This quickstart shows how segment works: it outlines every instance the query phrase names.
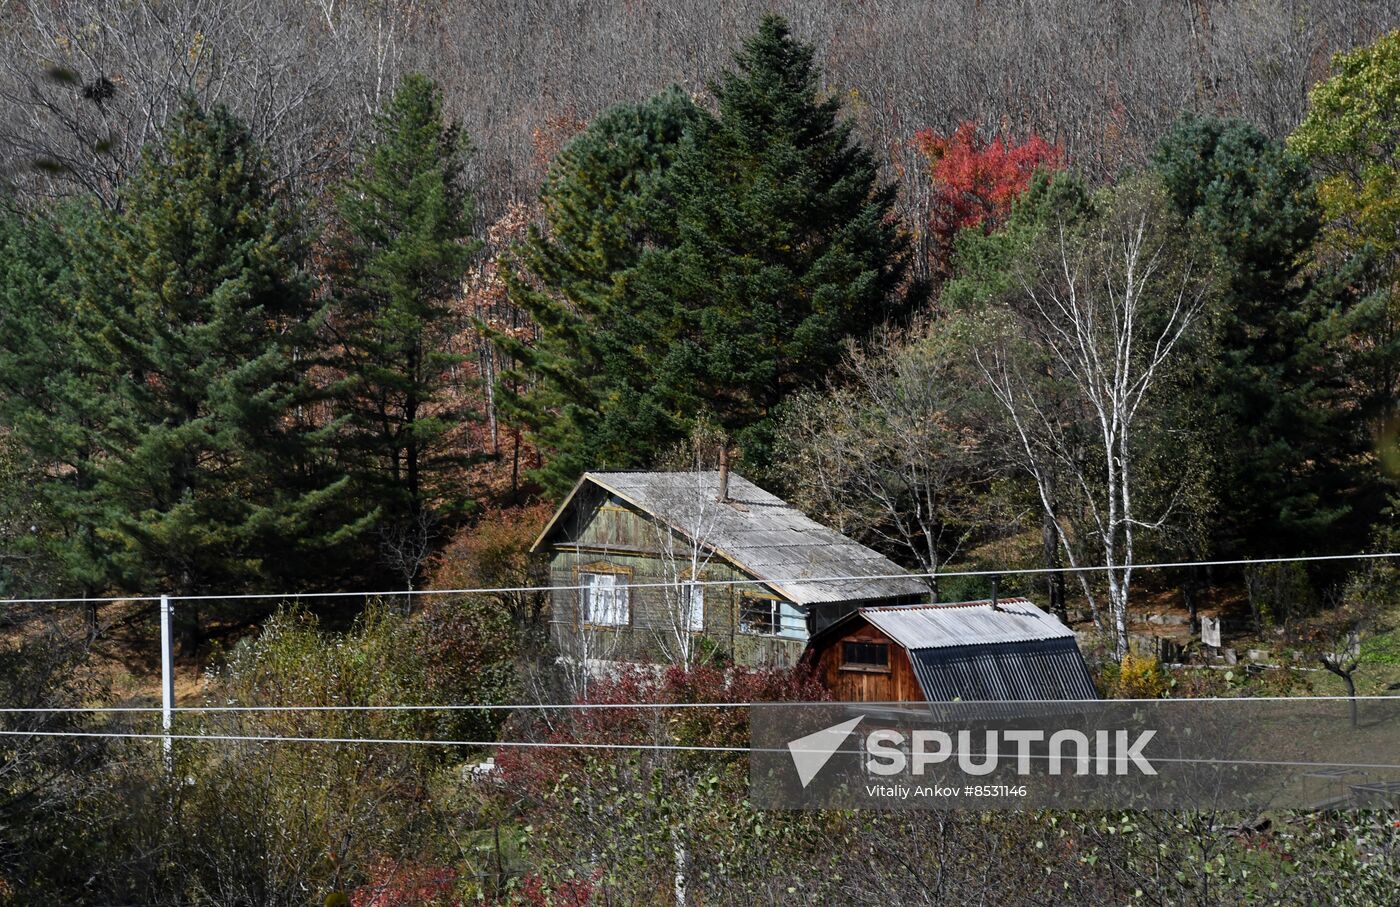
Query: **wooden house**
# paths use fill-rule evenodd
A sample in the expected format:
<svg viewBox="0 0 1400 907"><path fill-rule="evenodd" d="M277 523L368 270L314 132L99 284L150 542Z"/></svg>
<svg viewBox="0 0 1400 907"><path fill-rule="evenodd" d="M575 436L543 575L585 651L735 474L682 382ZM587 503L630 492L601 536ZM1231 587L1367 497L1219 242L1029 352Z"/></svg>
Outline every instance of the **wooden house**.
<svg viewBox="0 0 1400 907"><path fill-rule="evenodd" d="M813 635L803 656L837 700L854 702L1083 700L1099 698L1071 628L1023 598L1005 600L889 607L862 607Z"/></svg>
<svg viewBox="0 0 1400 907"><path fill-rule="evenodd" d="M928 587L884 556L805 516L792 506L734 473L723 470L681 472L589 472L580 479L534 544L534 550L549 553L552 594L552 636L562 656L587 663L621 661L694 662L720 656L743 665L795 665L810 635L864 605L897 605L928 600Z"/></svg>

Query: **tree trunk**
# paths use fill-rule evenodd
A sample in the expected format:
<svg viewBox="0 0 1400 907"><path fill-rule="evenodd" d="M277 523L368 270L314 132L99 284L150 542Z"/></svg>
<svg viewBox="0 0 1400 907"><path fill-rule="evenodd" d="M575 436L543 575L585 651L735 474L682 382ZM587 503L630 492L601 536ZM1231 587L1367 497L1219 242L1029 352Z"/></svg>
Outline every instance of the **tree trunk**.
<svg viewBox="0 0 1400 907"><path fill-rule="evenodd" d="M415 393L410 393L405 408L405 421L408 437L405 449L406 469L406 482L410 508L409 515L412 524L416 525L422 509L420 463L421 454L416 430L417 412L419 404Z"/></svg>
<svg viewBox="0 0 1400 907"><path fill-rule="evenodd" d="M671 829L671 835L675 861L674 888L674 901L675 907L684 907L687 902L687 887L688 853L678 827L673 825Z"/></svg>
<svg viewBox="0 0 1400 907"><path fill-rule="evenodd" d="M1065 578L1063 572L1059 569L1062 565L1058 525L1048 512L1042 511L1042 542L1045 565L1049 571L1046 575L1047 598L1051 613L1063 620L1068 619L1065 586Z"/></svg>
<svg viewBox="0 0 1400 907"><path fill-rule="evenodd" d="M1193 635L1199 632L1199 607L1200 573L1198 567L1188 567L1182 589L1182 594L1188 613L1189 624L1188 632Z"/></svg>
<svg viewBox="0 0 1400 907"><path fill-rule="evenodd" d="M1116 660L1121 663L1128 653L1129 649L1129 636L1128 632L1126 598L1121 590L1112 590L1110 594L1113 614Z"/></svg>
<svg viewBox="0 0 1400 907"><path fill-rule="evenodd" d="M179 629L178 637L180 654L188 658L194 658L203 639L199 609L197 604L186 601L177 601L175 613L176 623Z"/></svg>
<svg viewBox="0 0 1400 907"><path fill-rule="evenodd" d="M513 440L513 446L511 470L511 495L514 497L519 494L520 458L521 436L520 429L516 428L512 430Z"/></svg>
<svg viewBox="0 0 1400 907"><path fill-rule="evenodd" d="M1358 703L1356 696L1356 689L1353 676L1357 665L1353 663L1348 666L1343 666L1331 657L1323 657L1319 660L1325 669L1339 677L1345 685L1349 702L1349 706L1351 726L1356 729L1359 725Z"/></svg>

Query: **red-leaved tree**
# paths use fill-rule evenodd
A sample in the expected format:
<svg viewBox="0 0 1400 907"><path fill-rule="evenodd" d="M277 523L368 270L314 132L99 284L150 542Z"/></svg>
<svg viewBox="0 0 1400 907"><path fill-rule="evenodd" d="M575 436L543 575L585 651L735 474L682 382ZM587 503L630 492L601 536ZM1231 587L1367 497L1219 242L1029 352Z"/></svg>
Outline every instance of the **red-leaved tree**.
<svg viewBox="0 0 1400 907"><path fill-rule="evenodd" d="M581 879L565 880L554 885L549 885L538 875L525 876L521 882L520 897L525 907L585 907L592 903L597 881L603 874L600 868L586 878Z"/></svg>
<svg viewBox="0 0 1400 907"><path fill-rule="evenodd" d="M927 243L931 272L940 281L948 276L955 237L960 230L977 227L990 232L1003 222L1017 197L1024 192L1036 171L1063 169L1062 149L1034 134L1019 144L998 136L989 142L979 134L977 122L969 121L961 124L947 137L928 129L917 132L909 144L927 159L932 188Z"/></svg>
<svg viewBox="0 0 1400 907"><path fill-rule="evenodd" d="M671 745L742 748L748 745L749 717L747 708L694 707L705 703L802 702L828 701L831 696L807 668L765 669L631 665L591 682L586 707L562 710L560 714L534 712L531 725L508 736L559 745L535 749L503 748L496 761L506 781L545 798L560 776L571 774L577 777L595 760L610 761L616 751L569 747L574 743L620 745ZM678 704L678 709L632 707L639 704L656 705Z"/></svg>

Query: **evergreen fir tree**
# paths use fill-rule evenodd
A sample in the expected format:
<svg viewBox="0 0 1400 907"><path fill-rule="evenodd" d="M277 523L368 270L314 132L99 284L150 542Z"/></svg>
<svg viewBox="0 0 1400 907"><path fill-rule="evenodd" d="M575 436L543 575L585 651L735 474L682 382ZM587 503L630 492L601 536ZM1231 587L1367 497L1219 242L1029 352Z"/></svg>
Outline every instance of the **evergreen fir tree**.
<svg viewBox="0 0 1400 907"><path fill-rule="evenodd" d="M673 88L639 105L621 105L604 112L566 146L553 165L540 195L548 230L533 229L508 282L512 300L529 313L540 334L532 344L498 333L494 336L518 365L500 384L504 415L530 427L532 441L545 453L545 463L534 477L554 493L563 492L587 469L637 467L684 432L684 418L658 396L653 378L656 359L671 341L670 307L638 292L639 263L673 241L673 202L665 194L665 175L710 119L682 91Z"/></svg>
<svg viewBox="0 0 1400 907"><path fill-rule="evenodd" d="M642 467L689 433L697 418L710 418L738 439L750 468L765 468L777 409L796 390L823 380L849 337L860 337L893 313L903 274L904 243L892 216L894 189L879 182L873 157L851 139L852 124L839 118L839 101L820 97L811 47L793 40L783 19L769 16L736 58L736 68L713 86L720 115L709 115L674 88L641 105L618 107L600 117L559 155L542 195L549 230L533 234L521 256L522 272L512 283L513 298L532 315L541 335L534 347L499 338L520 365L501 385L511 411L529 426L547 461L537 476L553 492L563 491L584 469Z"/></svg>
<svg viewBox="0 0 1400 907"><path fill-rule="evenodd" d="M47 378L72 358L66 343L71 317L59 296L57 284L64 271L65 254L62 239L54 224L13 208L10 199L0 199L0 290L0 417L11 430L31 413L43 411L50 403L44 388Z"/></svg>
<svg viewBox="0 0 1400 907"><path fill-rule="evenodd" d="M1154 164L1177 210L1200 226L1221 260L1224 277L1211 369L1199 384L1198 413L1214 413L1219 456L1215 465L1218 518L1214 535L1219 554L1285 555L1329 546L1347 514L1352 481L1346 464L1358 454L1359 429L1341 402L1346 383L1339 371L1331 321L1340 309L1338 281L1305 269L1320 228L1320 211L1306 163L1245 122L1188 116L1160 144Z"/></svg>
<svg viewBox="0 0 1400 907"><path fill-rule="evenodd" d="M260 155L245 127L221 107L206 113L189 103L178 114L158 149L149 149L118 212L74 236L76 358L66 397L86 401L87 487L73 489L74 506L91 520L109 579L117 588L182 594L239 588L256 581L270 585L305 584L327 564L317 559L361 530L363 521L342 514L339 501L346 484L326 467L327 427L308 426L305 414L316 394L306 376L318 314L311 301L308 281L296 265L304 253L269 189ZM179 609L186 644L199 641L198 613L187 603Z"/></svg>
<svg viewBox="0 0 1400 907"><path fill-rule="evenodd" d="M334 279L335 312L332 322L339 349L339 366L347 380L340 401L348 422L344 443L361 494L380 508L386 547L424 550L438 500L456 507L464 455L450 444L449 431L474 415L464 401L452 395L453 370L463 358L450 350L456 324L452 306L477 245L471 241L471 202L463 177L467 147L458 127L445 119L439 88L423 75L407 75L377 123L376 136L357 172L348 180L339 197L340 229L333 242L340 272ZM419 564L401 560L405 580L412 583Z"/></svg>
<svg viewBox="0 0 1400 907"><path fill-rule="evenodd" d="M794 391L820 382L838 359L845 339L863 336L892 314L904 271L905 243L893 217L894 187L880 183L874 158L850 137L854 124L839 117L839 99L821 96L812 47L793 39L785 19L768 15L712 90L719 104L718 122L673 171L669 193L676 201L676 244L647 262L647 291L654 307L672 306L679 335L658 366L659 383L677 413L708 412L738 440L747 463L761 472L769 459L775 410Z"/></svg>
<svg viewBox="0 0 1400 907"><path fill-rule="evenodd" d="M4 499L16 521L43 531L29 531L21 525L5 544L7 552L29 564L42 564L44 568L27 570L24 594L95 594L104 576L96 560L88 521L71 506L78 502L70 492L86 488L91 478L84 466L88 449L84 438L82 400L67 393L77 372L73 307L64 292L71 256L63 237L91 213L84 205L68 205L55 212L23 212L7 206L0 216L0 424L5 432L11 479L26 486L7 489Z"/></svg>

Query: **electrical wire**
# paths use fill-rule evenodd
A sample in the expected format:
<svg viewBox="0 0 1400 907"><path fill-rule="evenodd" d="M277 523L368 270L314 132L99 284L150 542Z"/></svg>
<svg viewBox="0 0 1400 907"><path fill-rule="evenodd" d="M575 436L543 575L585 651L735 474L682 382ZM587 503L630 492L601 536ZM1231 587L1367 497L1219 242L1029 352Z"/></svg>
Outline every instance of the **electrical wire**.
<svg viewBox="0 0 1400 907"><path fill-rule="evenodd" d="M0 736L76 737L81 738L173 740L235 742L296 742L330 744L428 745L462 747L498 747L632 750L662 750L745 753L752 751L749 747L728 747L673 744L627 744L539 741L481 741L402 738L314 737L263 735L200 734L82 731L48 731L0 730Z"/></svg>
<svg viewBox="0 0 1400 907"><path fill-rule="evenodd" d="M685 702L681 703L637 703L503 704L447 704L443 705L411 704L374 706L362 705L283 706L279 705L217 706L180 706L171 708L171 713L310 712L458 711L561 710L568 709L603 710L693 708L751 708L755 703L743 702L721 702L715 703ZM159 713L165 710L160 706L106 706L100 707L0 707L0 714L127 713ZM791 702L782 705L822 705L818 703ZM764 705L780 703L759 703Z"/></svg>
<svg viewBox="0 0 1400 907"><path fill-rule="evenodd" d="M1400 558L1400 551L1348 554L1196 561L1155 562L1127 565L1086 565L1067 567L1012 568L886 574L795 577L774 580L744 579L664 581L628 584L628 588L670 588L679 585L708 586L765 586L909 579L937 579L1106 572L1110 571L1240 566L1283 563L1307 563ZM133 595L77 598L0 598L0 605L49 604L105 604L125 602L158 602L164 599L173 602L287 600L312 599L438 596L480 594L515 594L560 591L578 591L588 587L575 585L519 586L437 589L358 591L205 594L193 595Z"/></svg>
<svg viewBox="0 0 1400 907"><path fill-rule="evenodd" d="M544 749L625 750L633 751L785 754L809 752L828 754L862 755L864 751L842 749L832 750L822 747L811 750L791 747L763 747L680 744L604 743L551 741L474 741L403 738L313 737L262 735L149 733L129 732L21 731L2 730L0 736L25 736L130 739L236 742L293 742L327 744L388 745L422 745L464 747L504 747ZM1370 763L1315 762L1296 760L1267 760L1164 757L1149 757L1152 763L1181 764L1245 765L1306 768L1336 768L1400 770L1400 764ZM1058 758L1073 763L1074 758L1044 754L1026 753L1027 758L1044 759ZM994 753L984 752L960 754L955 751L948 754L988 758Z"/></svg>
<svg viewBox="0 0 1400 907"><path fill-rule="evenodd" d="M941 706L969 707L981 704L1004 706L1002 701L935 703L912 701L864 702L750 701L730 702L624 703L583 702L579 703L445 704L337 705L244 705L176 706L169 709L173 714L327 712L467 711L557 710L702 709L731 709L783 707L839 707L888 710L895 709L914 711ZM1400 696L1360 695L1356 696L1243 697L1213 697L1206 699L1088 699L1018 700L1015 705L1049 704L1059 707L1074 703L1111 704L1152 703L1163 706L1229 702L1267 703L1286 702L1292 703L1385 701L1400 702ZM162 706L67 706L63 707L0 707L0 714L148 714L165 712Z"/></svg>

